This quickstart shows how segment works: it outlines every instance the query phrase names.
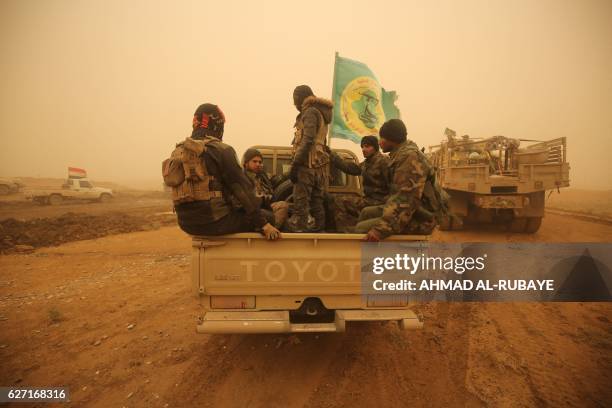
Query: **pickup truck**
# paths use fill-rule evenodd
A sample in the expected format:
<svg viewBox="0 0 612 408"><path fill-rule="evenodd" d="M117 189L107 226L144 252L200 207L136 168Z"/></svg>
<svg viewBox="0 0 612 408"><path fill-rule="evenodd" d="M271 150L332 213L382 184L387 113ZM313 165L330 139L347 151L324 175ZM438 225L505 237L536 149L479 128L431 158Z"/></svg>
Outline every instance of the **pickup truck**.
<svg viewBox="0 0 612 408"><path fill-rule="evenodd" d="M284 233L281 240L272 243L256 233L242 233L220 236L192 237L192 274L193 290L199 301L201 309L197 333L271 333L294 332L344 332L348 321L396 321L402 329L422 328L422 323L410 307L407 297L402 295L363 295L360 266L363 234L326 234ZM427 241L427 236L400 235L390 237L385 241Z"/></svg>
<svg viewBox="0 0 612 408"><path fill-rule="evenodd" d="M51 189L31 189L24 192L26 198L40 204L58 205L69 200L93 200L101 202L106 202L113 198L113 192L111 189L93 186L91 182L86 178L68 178L61 188Z"/></svg>
<svg viewBox="0 0 612 408"><path fill-rule="evenodd" d="M19 192L25 185L17 179L9 178L0 178L0 195L6 195Z"/></svg>

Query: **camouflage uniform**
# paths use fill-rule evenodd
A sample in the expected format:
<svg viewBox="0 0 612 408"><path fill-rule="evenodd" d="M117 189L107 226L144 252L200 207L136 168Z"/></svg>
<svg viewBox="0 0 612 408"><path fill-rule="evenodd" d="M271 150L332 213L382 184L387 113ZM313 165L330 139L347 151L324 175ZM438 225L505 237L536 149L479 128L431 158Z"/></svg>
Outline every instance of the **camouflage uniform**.
<svg viewBox="0 0 612 408"><path fill-rule="evenodd" d="M272 202L274 190L272 183L265 172L257 173L245 169L245 175L248 177L252 184L254 189L255 195L260 201L260 207L265 211L271 211L274 217L274 221L273 225L278 228L282 227L288 216L288 203L285 201L280 201Z"/></svg>
<svg viewBox="0 0 612 408"><path fill-rule="evenodd" d="M328 165L330 160L325 148L328 126L331 121L333 105L331 101L313 96L309 96L303 101L301 111L297 117L295 125L296 131L293 143L293 155L292 166L297 166L297 181L293 187L293 214L288 223L289 229L295 232L308 230L308 217L310 213L314 219L315 225L314 230L323 230L325 226L325 218L324 199L328 183Z"/></svg>
<svg viewBox="0 0 612 408"><path fill-rule="evenodd" d="M212 138L207 145L207 149L203 152L202 157L203 164L211 178L209 185L210 191L221 191L221 195L216 195L209 200L180 203L175 206L179 225L182 230L192 235L221 235L230 233L254 231L260 229L267 223L272 221L260 209L259 203L253 192L252 186L239 164L234 149L220 140L207 135L205 139ZM240 210L235 208L231 205L233 199L241 204Z"/></svg>
<svg viewBox="0 0 612 408"><path fill-rule="evenodd" d="M333 152L331 157L333 166L350 175L359 175L362 177L364 196L362 197L350 196L335 200L335 213L337 225L354 225L356 220L362 209L368 206L383 205L388 197L391 182L390 175L390 161L389 157L377 151L371 156L359 164L357 164L349 160L343 160L337 153ZM353 222L349 222L352 218Z"/></svg>
<svg viewBox="0 0 612 408"><path fill-rule="evenodd" d="M431 166L428 160L413 142L407 141L402 143L390 152L390 176L392 181L390 195L384 205L365 207L360 215L359 222L355 228L355 232L366 233L371 229L378 231L382 239L394 234L430 234L436 224L435 220L421 215L421 201L426 182L431 170Z"/></svg>
<svg viewBox="0 0 612 408"><path fill-rule="evenodd" d="M271 202L274 191L272 183L268 177L264 172L260 173L256 173L245 169L244 172L251 182L254 188L255 195L262 200L262 206L266 206Z"/></svg>

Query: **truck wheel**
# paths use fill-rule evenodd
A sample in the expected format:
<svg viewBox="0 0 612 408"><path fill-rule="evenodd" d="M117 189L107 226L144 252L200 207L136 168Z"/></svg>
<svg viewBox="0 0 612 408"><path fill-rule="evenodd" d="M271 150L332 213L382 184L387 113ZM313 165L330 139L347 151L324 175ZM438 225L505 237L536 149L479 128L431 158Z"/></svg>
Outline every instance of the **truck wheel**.
<svg viewBox="0 0 612 408"><path fill-rule="evenodd" d="M99 200L102 203L106 203L110 201L112 197L111 195L107 193L104 193L100 195Z"/></svg>
<svg viewBox="0 0 612 408"><path fill-rule="evenodd" d="M530 234L534 233L538 231L541 225L542 221L542 217L528 217L527 220L525 231L526 233L530 233Z"/></svg>
<svg viewBox="0 0 612 408"><path fill-rule="evenodd" d="M509 228L510 232L517 233L521 233L525 232L527 227L528 221L528 219L524 217L519 217L521 218L514 218L509 225Z"/></svg>
<svg viewBox="0 0 612 408"><path fill-rule="evenodd" d="M449 216L447 216L442 219L439 224L438 227L441 231L447 231L451 230L452 224L451 226L452 218Z"/></svg>
<svg viewBox="0 0 612 408"><path fill-rule="evenodd" d="M6 195L10 193L10 189L9 186L5 185L0 185L0 195Z"/></svg>
<svg viewBox="0 0 612 408"><path fill-rule="evenodd" d="M454 215L449 215L444 217L438 226L441 231L463 230L464 224L463 217L458 216Z"/></svg>
<svg viewBox="0 0 612 408"><path fill-rule="evenodd" d="M464 217L452 215L451 217L450 215L450 230L454 230L456 231L465 229L464 228Z"/></svg>
<svg viewBox="0 0 612 408"><path fill-rule="evenodd" d="M49 196L47 200L50 205L58 205L62 203L63 202L63 198L61 195L57 194L53 194Z"/></svg>

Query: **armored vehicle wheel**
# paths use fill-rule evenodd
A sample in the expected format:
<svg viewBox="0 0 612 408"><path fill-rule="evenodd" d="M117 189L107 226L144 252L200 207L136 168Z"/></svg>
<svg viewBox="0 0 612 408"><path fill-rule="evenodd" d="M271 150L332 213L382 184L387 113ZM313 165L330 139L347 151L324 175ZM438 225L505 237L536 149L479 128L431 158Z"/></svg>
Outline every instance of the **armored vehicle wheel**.
<svg viewBox="0 0 612 408"><path fill-rule="evenodd" d="M456 216L451 216L450 219L450 229L455 231L464 229L464 217Z"/></svg>
<svg viewBox="0 0 612 408"><path fill-rule="evenodd" d="M542 217L531 217L527 218L527 224L525 230L526 233L534 233L538 231L541 225L542 221Z"/></svg>
<svg viewBox="0 0 612 408"><path fill-rule="evenodd" d="M0 195L5 195L9 194L10 190L9 186L5 185L0 185Z"/></svg>
<svg viewBox="0 0 612 408"><path fill-rule="evenodd" d="M63 199L61 195L57 194L53 194L48 197L48 203L51 205L58 205L62 203Z"/></svg>
<svg viewBox="0 0 612 408"><path fill-rule="evenodd" d="M510 232L518 233L522 233L526 231L527 226L528 222L528 219L523 217L519 217L521 218L514 218L509 225L509 228Z"/></svg>
<svg viewBox="0 0 612 408"><path fill-rule="evenodd" d="M447 216L441 221L439 225L439 229L443 231L460 230L464 229L464 224L463 217L457 217L459 216Z"/></svg>
<svg viewBox="0 0 612 408"><path fill-rule="evenodd" d="M439 227L440 230L445 231L451 230L451 217L444 217L444 219L440 222L438 227Z"/></svg>

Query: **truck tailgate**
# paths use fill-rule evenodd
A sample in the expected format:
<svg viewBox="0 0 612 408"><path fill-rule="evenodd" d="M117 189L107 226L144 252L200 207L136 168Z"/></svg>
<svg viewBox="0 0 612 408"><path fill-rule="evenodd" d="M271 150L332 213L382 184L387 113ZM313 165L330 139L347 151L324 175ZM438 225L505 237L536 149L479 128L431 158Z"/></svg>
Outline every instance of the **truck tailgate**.
<svg viewBox="0 0 612 408"><path fill-rule="evenodd" d="M199 265L193 265L193 282L197 292L206 295L293 295L353 295L361 293L360 259L363 234L284 234L282 239L276 242L268 242L260 234L244 233L212 237L193 237L193 251L197 251L191 259ZM412 241L423 241L428 237L403 235L391 237L391 240Z"/></svg>

